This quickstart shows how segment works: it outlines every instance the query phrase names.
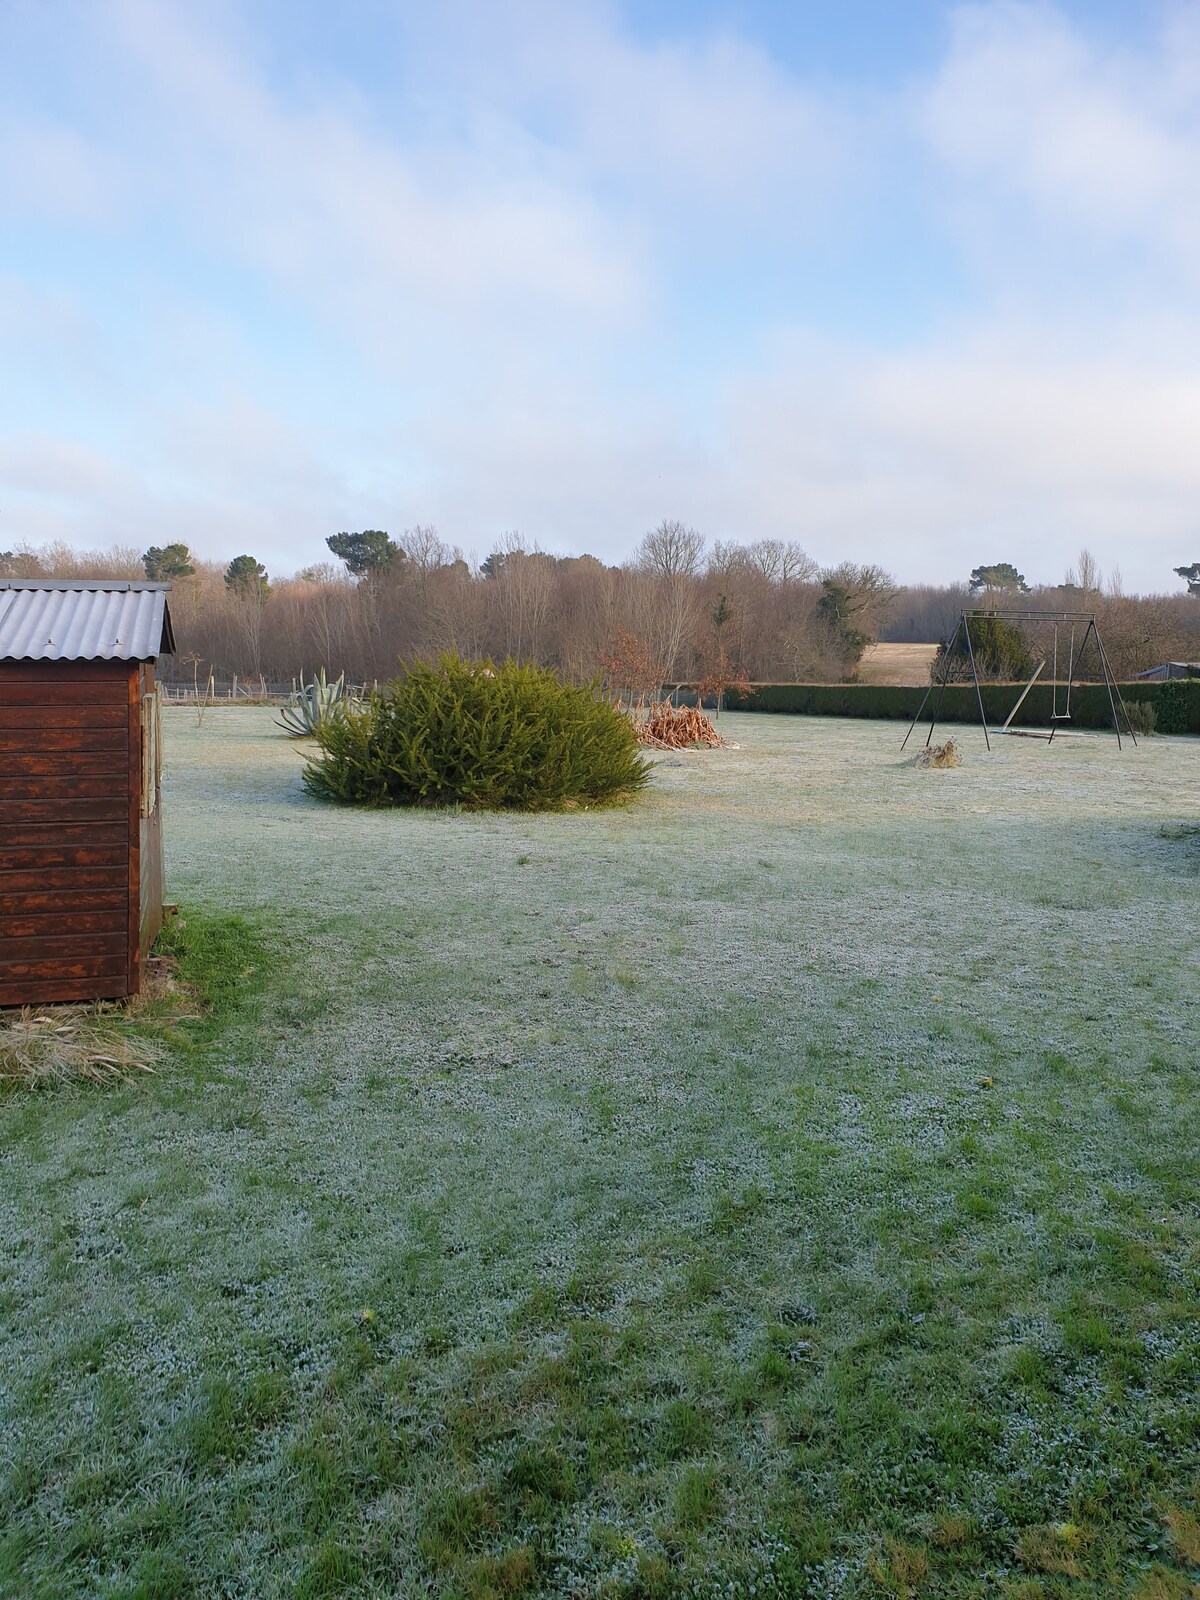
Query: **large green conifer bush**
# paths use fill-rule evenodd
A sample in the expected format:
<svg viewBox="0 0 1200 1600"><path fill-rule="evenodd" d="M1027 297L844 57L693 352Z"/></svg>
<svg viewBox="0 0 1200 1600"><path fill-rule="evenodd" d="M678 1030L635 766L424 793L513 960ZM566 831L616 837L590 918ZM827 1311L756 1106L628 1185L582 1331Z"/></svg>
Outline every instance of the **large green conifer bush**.
<svg viewBox="0 0 1200 1600"><path fill-rule="evenodd" d="M324 724L316 733L321 754L304 770L304 784L318 799L372 806L457 804L473 808L540 810L612 800L641 789L650 772L629 719L590 689L563 683L553 671L509 661L498 667L444 655L436 664L416 663L357 708Z"/></svg>

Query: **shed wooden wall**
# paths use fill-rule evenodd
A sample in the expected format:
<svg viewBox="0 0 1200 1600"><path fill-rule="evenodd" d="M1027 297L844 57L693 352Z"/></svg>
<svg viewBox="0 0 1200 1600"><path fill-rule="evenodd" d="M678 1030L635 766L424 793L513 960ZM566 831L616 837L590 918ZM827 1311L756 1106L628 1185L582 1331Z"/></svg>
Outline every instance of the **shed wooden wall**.
<svg viewBox="0 0 1200 1600"><path fill-rule="evenodd" d="M137 662L0 662L0 1005L125 996L140 987L142 818L141 811L140 673Z"/></svg>

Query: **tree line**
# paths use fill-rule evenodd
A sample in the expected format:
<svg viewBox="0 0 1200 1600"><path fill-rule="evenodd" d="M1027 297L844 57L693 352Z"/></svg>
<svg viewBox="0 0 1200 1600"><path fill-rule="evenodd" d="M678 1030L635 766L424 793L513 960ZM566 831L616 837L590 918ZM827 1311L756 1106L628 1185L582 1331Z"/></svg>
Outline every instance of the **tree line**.
<svg viewBox="0 0 1200 1600"><path fill-rule="evenodd" d="M1096 610L1114 672L1125 678L1169 659L1200 660L1200 583L1189 582L1192 569L1177 569L1189 587L1183 595L1124 596L1118 573L1105 580L1086 550L1060 584L1031 586L1011 563L982 564L961 584L903 586L878 565L849 562L823 568L796 543L778 540L712 543L680 521L666 520L644 536L630 561L612 566L592 556L552 555L514 533L505 536L476 568L430 526L416 526L395 537L380 529L334 533L326 540L332 560L274 579L257 557L242 554L226 565L204 561L180 543L80 553L61 543L0 553L0 577L102 577L170 581L178 654L173 674L289 680L322 667L360 683L391 676L399 662L451 651L470 658L512 658L554 667L576 682L604 675L614 688L639 695L662 683L832 682L852 679L874 640L936 642L949 638L964 607Z"/></svg>

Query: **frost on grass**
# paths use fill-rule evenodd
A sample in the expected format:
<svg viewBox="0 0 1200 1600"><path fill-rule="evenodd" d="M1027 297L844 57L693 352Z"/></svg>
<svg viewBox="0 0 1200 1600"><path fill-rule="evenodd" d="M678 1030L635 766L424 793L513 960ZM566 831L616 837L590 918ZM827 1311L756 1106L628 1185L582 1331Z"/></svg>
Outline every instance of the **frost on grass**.
<svg viewBox="0 0 1200 1600"><path fill-rule="evenodd" d="M0 1105L0 1591L85 1595L167 1587L171 1561L197 1594L525 1594L866 1595L927 1567L928 1593L990 1592L1044 1582L1051 1528L1082 1529L1069 1552L1097 1593L1132 1587L1152 1561L1179 1576L1157 1508L1192 1505L1198 1232L1195 873L1187 869L1200 743L1167 739L1118 756L1111 738L1009 742L989 755L972 729L952 785L901 765L897 725L731 715L720 760L656 760L651 786L628 811L530 817L329 811L303 796L300 752L271 731L271 711L219 709L197 730L186 712L165 713L168 880L183 906L252 917L276 962L256 1010L154 1076L99 1094L14 1098Z"/></svg>

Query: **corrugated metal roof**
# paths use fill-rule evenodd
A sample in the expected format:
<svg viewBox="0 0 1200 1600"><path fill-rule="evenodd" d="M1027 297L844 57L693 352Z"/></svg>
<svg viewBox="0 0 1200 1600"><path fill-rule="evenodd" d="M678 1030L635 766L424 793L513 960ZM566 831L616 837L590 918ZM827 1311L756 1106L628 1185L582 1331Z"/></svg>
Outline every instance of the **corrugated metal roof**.
<svg viewBox="0 0 1200 1600"><path fill-rule="evenodd" d="M76 660L99 659L145 661L174 651L175 646L167 600L169 584L95 580L17 579L0 581L0 660Z"/></svg>

